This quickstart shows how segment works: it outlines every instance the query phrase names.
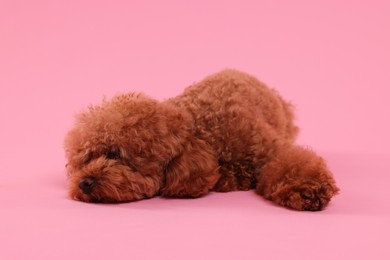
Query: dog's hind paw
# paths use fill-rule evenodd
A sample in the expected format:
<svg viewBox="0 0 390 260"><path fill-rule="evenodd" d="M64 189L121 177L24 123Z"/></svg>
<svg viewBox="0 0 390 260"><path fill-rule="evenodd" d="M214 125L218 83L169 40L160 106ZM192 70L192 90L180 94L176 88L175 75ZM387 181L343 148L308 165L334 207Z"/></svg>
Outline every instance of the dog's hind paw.
<svg viewBox="0 0 390 260"><path fill-rule="evenodd" d="M333 196L338 192L338 188L330 183L316 183L313 182L309 183L302 183L298 185L292 185L281 190L273 196L273 200L279 204L296 210L309 211L317 211L321 210L327 206Z"/></svg>

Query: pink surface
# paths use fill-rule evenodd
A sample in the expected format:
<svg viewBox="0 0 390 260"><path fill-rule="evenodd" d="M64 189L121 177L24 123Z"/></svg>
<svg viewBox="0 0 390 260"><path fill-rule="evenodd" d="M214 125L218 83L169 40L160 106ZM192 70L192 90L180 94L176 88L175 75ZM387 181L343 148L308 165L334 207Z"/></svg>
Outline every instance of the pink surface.
<svg viewBox="0 0 390 260"><path fill-rule="evenodd" d="M390 259L389 237L390 233L390 151L389 95L390 79L390 1L206 1L55 1L4 1L0 3L0 166L0 259L335 259ZM314 147L328 162L342 190L325 211L314 213L296 212L280 208L249 192L221 194L214 193L197 200L170 200L158 198L122 205L95 205L71 201L66 194L65 160L62 144L65 133L71 127L74 114L89 104L121 92L140 91L159 99L177 95L189 84L226 67L237 68L251 73L279 91L296 105L298 123L302 129L299 142Z"/></svg>

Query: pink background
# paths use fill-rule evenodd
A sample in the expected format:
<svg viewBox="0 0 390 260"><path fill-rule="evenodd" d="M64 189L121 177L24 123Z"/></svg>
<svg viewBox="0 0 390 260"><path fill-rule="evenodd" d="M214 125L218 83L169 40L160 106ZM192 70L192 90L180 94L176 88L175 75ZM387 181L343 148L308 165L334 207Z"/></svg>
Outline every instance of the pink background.
<svg viewBox="0 0 390 260"><path fill-rule="evenodd" d="M7 1L0 1L0 259L292 259L390 259L390 171L389 104L390 70L390 2L385 0L323 1L178 1ZM302 129L298 143L312 146L327 160L342 190L325 211L313 213L291 211L276 206L250 192L239 192L224 194L213 193L196 200L170 200L158 198L122 205L95 205L71 201L66 194L67 183L64 166L63 138L73 121L74 114L106 96L128 91L141 91L160 100L179 94L186 86L226 67L236 68L251 73L277 90L296 105L297 120Z"/></svg>

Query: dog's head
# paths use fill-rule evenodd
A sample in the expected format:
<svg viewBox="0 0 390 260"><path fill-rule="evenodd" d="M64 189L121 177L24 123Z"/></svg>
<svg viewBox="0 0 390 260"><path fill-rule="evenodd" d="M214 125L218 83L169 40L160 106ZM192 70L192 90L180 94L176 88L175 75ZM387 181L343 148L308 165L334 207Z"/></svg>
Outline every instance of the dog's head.
<svg viewBox="0 0 390 260"><path fill-rule="evenodd" d="M129 94L115 97L110 101L105 101L99 106L90 107L87 111L78 115L75 126L68 134L65 140L65 148L68 161L67 168L70 184L69 192L71 197L77 200L89 202L126 202L151 197L157 194L162 193L168 196L198 196L210 189L216 182L216 177L208 177L210 172L215 174L217 167L216 158L206 143L192 136L192 122L189 115L180 109L167 103L162 103L139 94ZM205 174L205 178L199 178L199 187L192 191L197 185L188 187L188 191L184 190L186 185L180 185L180 180L187 179L183 182L190 182L193 174L198 175Z"/></svg>

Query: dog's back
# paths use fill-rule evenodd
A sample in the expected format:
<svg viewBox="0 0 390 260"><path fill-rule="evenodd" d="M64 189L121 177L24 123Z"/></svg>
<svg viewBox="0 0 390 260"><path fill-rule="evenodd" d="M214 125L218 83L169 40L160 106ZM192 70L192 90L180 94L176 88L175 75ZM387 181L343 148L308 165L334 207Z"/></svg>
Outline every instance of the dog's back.
<svg viewBox="0 0 390 260"><path fill-rule="evenodd" d="M298 132L297 128L293 123L293 115L291 106L288 102L284 101L276 91L268 87L254 77L246 73L231 69L227 69L206 78L202 81L187 88L183 94L169 100L169 101L185 109L191 113L196 121L196 126L199 127L205 124L205 117L210 118L209 125L214 123L220 127L228 123L234 123L237 116L241 116L248 120L256 121L260 120L268 124L282 137L293 140Z"/></svg>

